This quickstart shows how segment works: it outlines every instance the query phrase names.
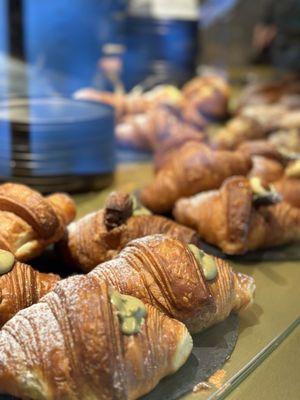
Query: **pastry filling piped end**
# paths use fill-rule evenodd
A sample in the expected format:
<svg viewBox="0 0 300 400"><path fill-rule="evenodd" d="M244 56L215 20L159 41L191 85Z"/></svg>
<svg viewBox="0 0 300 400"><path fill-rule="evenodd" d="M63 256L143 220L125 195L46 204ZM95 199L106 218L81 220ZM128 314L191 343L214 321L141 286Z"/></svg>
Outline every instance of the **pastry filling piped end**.
<svg viewBox="0 0 300 400"><path fill-rule="evenodd" d="M122 333L129 335L135 334L140 332L141 327L147 314L146 309L142 301L132 296L124 295L121 294L115 290L111 289L109 294L111 302L115 307L117 311L121 326Z"/></svg>
<svg viewBox="0 0 300 400"><path fill-rule="evenodd" d="M218 272L216 263L214 257L206 253L193 244L191 244L188 246L198 263L201 267L205 278L207 280L212 280L216 278Z"/></svg>
<svg viewBox="0 0 300 400"><path fill-rule="evenodd" d="M267 187L264 186L261 181L259 177L255 177L250 179L250 183L253 195L253 203L256 205L266 205L275 204L282 201L282 197L281 196L275 189L271 184Z"/></svg>
<svg viewBox="0 0 300 400"><path fill-rule="evenodd" d="M0 275L2 275L9 272L13 267L15 260L15 256L11 252L4 250L0 249Z"/></svg>

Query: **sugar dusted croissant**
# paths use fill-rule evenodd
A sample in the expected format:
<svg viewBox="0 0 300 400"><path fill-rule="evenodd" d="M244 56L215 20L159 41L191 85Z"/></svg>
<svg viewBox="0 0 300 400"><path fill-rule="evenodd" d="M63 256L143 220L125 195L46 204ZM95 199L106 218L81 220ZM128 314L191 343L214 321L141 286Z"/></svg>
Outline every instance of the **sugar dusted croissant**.
<svg viewBox="0 0 300 400"><path fill-rule="evenodd" d="M114 257L133 239L157 233L163 233L179 239L187 243L196 243L198 239L196 232L173 221L164 217L152 215L149 211L134 206L132 199L129 195L121 192L113 192L106 201L105 208L90 214L77 221L72 223L68 228L67 233L61 242L57 246L59 252L68 265L79 268L87 272L99 264Z"/></svg>
<svg viewBox="0 0 300 400"><path fill-rule="evenodd" d="M162 213L170 211L177 200L182 197L192 195L207 190L218 188L227 177L237 174L246 175L250 170L252 165L251 158L239 152L221 151L215 151L200 143L188 142L180 148L174 156L158 172L151 183L142 190L141 195L141 200L144 205L154 212Z"/></svg>
<svg viewBox="0 0 300 400"><path fill-rule="evenodd" d="M253 193L253 186L246 177L231 177L225 181L220 189L199 194L193 197L180 199L174 209L174 215L177 221L196 229L202 238L209 243L219 247L226 254L242 254L250 250L271 247L299 240L300 236L300 210L292 207L287 203L281 201L276 204L264 205L266 203L279 200L278 196L273 192L268 191L255 181L257 185Z"/></svg>
<svg viewBox="0 0 300 400"><path fill-rule="evenodd" d="M252 159L253 166L248 176L249 178L256 177L260 178L263 183L270 183L280 180L283 175L284 171L284 167L280 162L273 159L268 158L260 156L253 156Z"/></svg>
<svg viewBox="0 0 300 400"><path fill-rule="evenodd" d="M185 326L161 313L155 308L136 299L122 296L110 289L106 283L91 276L75 276L62 281L37 304L19 313L3 327L0 333L0 392L12 395L22 399L51 400L57 399L74 400L97 399L101 400L122 399L134 400L152 390L164 376L174 373L184 364L192 349L192 339Z"/></svg>
<svg viewBox="0 0 300 400"><path fill-rule="evenodd" d="M52 274L41 273L33 269L31 266L15 261L13 255L10 253L0 251L0 258L1 270L5 265L7 269L5 273L0 274L0 328L20 310L30 306L38 301L43 296L51 290L60 278L56 275Z"/></svg>
<svg viewBox="0 0 300 400"><path fill-rule="evenodd" d="M212 139L211 144L214 148L233 150L240 144L245 141L254 140L264 138L266 134L259 122L252 118L245 116L239 116L230 120L225 126L225 127L220 129Z"/></svg>
<svg viewBox="0 0 300 400"><path fill-rule="evenodd" d="M68 195L57 193L45 198L37 192L24 185L9 183L0 185L0 224L1 228L0 239L0 248L7 250L15 254L16 258L21 261L26 261L38 255L49 245L60 240L64 233L67 224L74 219L76 210L74 203Z"/></svg>
<svg viewBox="0 0 300 400"><path fill-rule="evenodd" d="M286 168L284 176L283 175L281 179L274 183L276 189L282 196L285 201L295 207L300 208L300 162L299 160L292 163Z"/></svg>
<svg viewBox="0 0 300 400"><path fill-rule="evenodd" d="M207 255L193 245L187 245L176 239L162 235L153 235L130 242L117 258L100 265L88 274L100 280L105 280L123 294L136 296L144 302L153 305L170 316L181 321L188 327L189 331L195 333L227 318L231 311L237 311L246 307L252 302L255 287L253 279L240 273L235 273L228 263L220 259Z"/></svg>

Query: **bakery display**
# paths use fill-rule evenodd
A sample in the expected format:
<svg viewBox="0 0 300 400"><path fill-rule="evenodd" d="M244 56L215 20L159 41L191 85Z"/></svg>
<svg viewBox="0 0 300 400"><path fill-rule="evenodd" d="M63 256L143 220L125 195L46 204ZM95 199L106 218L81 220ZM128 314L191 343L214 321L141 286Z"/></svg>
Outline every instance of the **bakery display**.
<svg viewBox="0 0 300 400"><path fill-rule="evenodd" d="M13 254L4 250L0 250L0 324L0 328L17 313L17 312L34 304L53 288L60 279L58 275L47 273L42 273L37 271L30 266L26 264L16 261Z"/></svg>
<svg viewBox="0 0 300 400"><path fill-rule="evenodd" d="M191 333L196 333L226 319L231 312L237 312L252 303L255 286L254 281L251 277L235 272L226 261L208 255L194 245L187 245L180 241L164 235L153 235L130 242L121 252L119 256L108 262L101 264L88 274L106 282L123 294L136 296L144 302L154 306L171 317L179 320L185 324Z"/></svg>
<svg viewBox="0 0 300 400"><path fill-rule="evenodd" d="M86 215L75 221L76 206L67 194L55 193L45 197L26 186L14 183L0 184L0 393L23 399L138 399L158 386L153 399L164 385L180 385L190 372L215 364L204 377L205 381L216 369L215 358L221 345L233 349L235 341L227 346L228 334L238 338L238 314L253 304L255 288L259 286L258 306L247 311L241 325L240 333L247 329L247 335L269 317L270 310L260 303L263 290L267 295L280 280L268 264L263 272L266 285L262 287L256 257L285 260L287 247L295 258L299 256L293 246L278 247L300 240L300 146L299 85L296 81L247 89L233 110L229 84L223 79L215 76L195 77L180 89L170 85L162 85L145 92L138 88L130 93L111 93L85 89L76 93L75 97L82 100L101 102L115 108L117 117L116 138L120 147L153 153L154 175L138 184L131 175L123 191L116 191L109 194L102 208L91 192L87 198L95 200ZM158 385L161 379L177 371L186 363L180 373ZM232 266L226 259L236 255ZM206 338L206 347L201 348L202 338ZM176 398L173 389L168 400ZM268 338L263 344L265 349L270 342ZM244 266L240 260L253 262ZM77 197L79 206L85 199ZM32 266L23 263L32 259ZM208 254L204 249L223 258ZM81 275L72 276L77 269ZM205 383L193 382L198 387ZM224 364L225 355L218 368Z"/></svg>
<svg viewBox="0 0 300 400"><path fill-rule="evenodd" d="M1 228L0 239L0 248L9 251L14 254L19 261L27 261L39 255L47 246L60 240L64 234L66 226L74 219L76 212L75 204L71 198L65 194L58 193L45 197L35 191L24 185L11 183L0 184L0 224Z"/></svg>
<svg viewBox="0 0 300 400"><path fill-rule="evenodd" d="M197 243L198 237L197 233L193 230L164 217L156 215L152 215L149 211L138 205L133 197L121 192L113 192L108 197L103 209L87 215L81 219L69 225L66 234L57 247L60 254L67 264L72 267L76 267L86 272L103 262L112 258L133 239L159 233L164 233L181 240L186 243Z"/></svg>
<svg viewBox="0 0 300 400"><path fill-rule="evenodd" d="M183 198L177 201L174 210L175 219L179 222L194 228L205 241L218 247L226 254L243 254L251 250L275 246L300 240L300 211L282 200L276 191L264 187L257 177L252 180L239 176L229 178L224 182L219 190L205 192L190 198Z"/></svg>
<svg viewBox="0 0 300 400"><path fill-rule="evenodd" d="M151 183L142 190L140 195L142 203L151 210L155 212L162 213L170 211L174 205L176 201L182 197L189 196L204 191L218 188L227 177L234 175L247 175L252 166L251 158L239 152L234 152L222 150L213 150L204 144L192 142L186 142L174 155L158 172Z"/></svg>
<svg viewBox="0 0 300 400"><path fill-rule="evenodd" d="M110 288L106 283L88 275L71 277L57 284L55 288L38 303L20 312L0 330L0 392L13 395L19 398L50 399L85 399L89 398L106 399L136 399L148 392L165 376L174 373L184 364L192 349L192 340L185 325L159 312L156 308L146 304L135 298L121 295Z"/></svg>

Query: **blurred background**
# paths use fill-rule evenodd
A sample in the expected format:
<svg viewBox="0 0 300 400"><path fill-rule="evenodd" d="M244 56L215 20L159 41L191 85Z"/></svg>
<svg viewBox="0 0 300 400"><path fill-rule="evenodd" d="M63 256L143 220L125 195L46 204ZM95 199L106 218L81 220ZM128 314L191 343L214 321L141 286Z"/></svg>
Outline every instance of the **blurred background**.
<svg viewBox="0 0 300 400"><path fill-rule="evenodd" d="M249 0L127 0L43 0L0 0L0 125L0 179L22 181L47 192L65 186L69 191L101 187L111 181L116 161L129 161L147 158L147 151L131 151L130 146L115 146L116 104L107 96L96 102L99 92L124 94L129 92L139 94L162 84L180 88L183 84L196 75L216 74L228 80L233 86L233 90L248 83L298 74L300 70L300 0L264 0L257 2ZM88 87L90 92L83 92Z"/></svg>

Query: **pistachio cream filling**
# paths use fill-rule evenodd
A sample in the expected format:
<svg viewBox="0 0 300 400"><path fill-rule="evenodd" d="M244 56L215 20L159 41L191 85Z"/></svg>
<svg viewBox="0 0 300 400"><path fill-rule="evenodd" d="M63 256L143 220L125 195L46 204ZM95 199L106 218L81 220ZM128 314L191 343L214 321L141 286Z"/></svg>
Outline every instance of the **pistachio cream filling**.
<svg viewBox="0 0 300 400"><path fill-rule="evenodd" d="M218 272L216 263L214 257L209 255L199 248L192 244L188 245L188 247L189 247L196 259L198 263L201 267L204 275L207 280L212 280L216 278Z"/></svg>
<svg viewBox="0 0 300 400"><path fill-rule="evenodd" d="M111 302L115 307L117 311L121 326L121 329L124 334L129 335L135 334L140 332L141 327L147 314L145 307L142 301L132 296L127 295L123 295L115 290L111 289L109 293Z"/></svg>
<svg viewBox="0 0 300 400"><path fill-rule="evenodd" d="M250 183L253 194L253 201L255 205L263 205L261 204L267 205L274 204L279 202L283 199L282 198L272 185L268 185L268 187L264 187L259 177L254 177L250 179Z"/></svg>
<svg viewBox="0 0 300 400"><path fill-rule="evenodd" d="M0 275L2 275L9 272L13 267L15 261L15 257L11 252L4 250L0 249Z"/></svg>
<svg viewBox="0 0 300 400"><path fill-rule="evenodd" d="M290 164L286 169L285 174L287 177L296 178L300 178L300 160L298 160Z"/></svg>

